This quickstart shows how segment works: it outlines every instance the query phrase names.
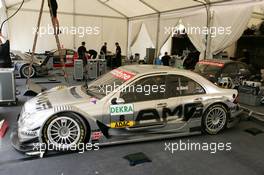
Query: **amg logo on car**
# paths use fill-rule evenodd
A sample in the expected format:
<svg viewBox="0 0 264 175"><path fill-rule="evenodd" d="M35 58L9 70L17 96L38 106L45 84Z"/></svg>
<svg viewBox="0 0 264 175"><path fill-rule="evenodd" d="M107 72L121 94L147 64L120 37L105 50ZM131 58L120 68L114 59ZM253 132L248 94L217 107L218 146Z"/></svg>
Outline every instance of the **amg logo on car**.
<svg viewBox="0 0 264 175"><path fill-rule="evenodd" d="M169 117L172 116L178 116L184 120L182 121L187 121L191 118L198 118L202 116L203 112L203 104L201 103L188 103L190 104L179 105L172 109L168 108L163 108L161 113L160 115L157 109L148 109L139 111L139 112L136 119L137 122L145 120L155 120L159 121L163 120L163 122L166 122Z"/></svg>
<svg viewBox="0 0 264 175"><path fill-rule="evenodd" d="M126 104L122 105L111 105L110 108L110 112L111 116L120 115L134 114L133 113L134 109L132 104Z"/></svg>
<svg viewBox="0 0 264 175"><path fill-rule="evenodd" d="M110 126L112 128L123 128L130 127L134 126L134 122L132 121L120 121L118 122L112 122Z"/></svg>

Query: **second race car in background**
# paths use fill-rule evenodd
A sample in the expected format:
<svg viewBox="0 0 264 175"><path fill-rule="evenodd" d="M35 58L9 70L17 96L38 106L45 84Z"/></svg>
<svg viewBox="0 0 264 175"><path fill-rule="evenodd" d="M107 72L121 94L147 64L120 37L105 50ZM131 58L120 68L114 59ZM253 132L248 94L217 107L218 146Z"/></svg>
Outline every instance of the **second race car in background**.
<svg viewBox="0 0 264 175"><path fill-rule="evenodd" d="M241 62L229 60L211 59L209 60L203 60L198 62L195 67L194 72L195 72L203 76L212 82L216 84L221 83L222 79L222 78L227 79L231 82L229 89L230 88L238 87L242 82L243 80L260 81L261 79L260 75L253 73L253 72L247 64Z"/></svg>

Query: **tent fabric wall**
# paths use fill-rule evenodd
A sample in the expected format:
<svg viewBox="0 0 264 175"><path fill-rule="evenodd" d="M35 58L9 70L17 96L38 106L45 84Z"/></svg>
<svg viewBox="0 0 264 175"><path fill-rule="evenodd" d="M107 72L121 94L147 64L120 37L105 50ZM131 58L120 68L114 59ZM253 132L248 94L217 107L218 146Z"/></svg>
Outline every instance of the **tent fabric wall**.
<svg viewBox="0 0 264 175"><path fill-rule="evenodd" d="M140 54L140 58L143 59L146 55L146 48L154 48L155 46L148 32L147 29L146 25L143 23L141 27L140 31L137 38L135 42L131 48L131 54L139 53Z"/></svg>
<svg viewBox="0 0 264 175"><path fill-rule="evenodd" d="M10 41L11 45L11 50L15 50L28 51L32 49L34 36L34 31L37 24L38 13L34 12L28 12L24 11L23 13L18 13L20 14L13 17L9 22ZM52 30L48 31L49 25L51 28L51 22L50 15L47 13L43 13L43 15L41 25L40 32L44 32L44 30L51 34L47 34L39 35L36 52L42 52L53 49L57 48L54 36L52 32L54 32ZM68 48L66 47L72 48L73 38L73 36L69 35L61 35L60 38L62 46ZM72 18L68 15L60 15L60 23L68 26L72 26L73 22ZM9 10L8 13L11 14L15 12L13 10Z"/></svg>
<svg viewBox="0 0 264 175"><path fill-rule="evenodd" d="M100 27L100 34L92 36L88 35L84 37L65 35L60 36L64 47L74 47L74 43L79 44L81 41L86 40L88 47L98 50L104 41L110 42L110 50L114 49L113 43L117 41L121 43L122 48L126 47L130 48L137 38L143 23L151 40L154 45L158 44L158 50L159 52L164 44L165 44L172 33L166 31L165 27L175 27L180 19L186 25L201 27L206 26L206 14L204 6L192 0L144 0L150 7L138 0L121 1L119 0L76 0L69 3L59 4L63 2L58 0L59 6L59 17L63 26L85 26L96 25ZM236 0L225 3L219 2L223 0L211 0L212 3L217 2L219 4L213 4L214 17L213 26L228 25L237 27L229 37L217 36L211 39L211 54L218 52L234 42L240 35L240 33L249 17L249 10L246 16L242 10L238 13L244 15L234 15L232 10L224 12L226 5L231 5L235 8L239 7L238 4L250 5L264 2L264 0L254 1L256 0ZM36 24L37 14L41 0L30 0L24 4L22 11L25 13L20 13L9 22L11 41L13 40L12 49L17 49L25 51L31 48L33 38L32 29ZM205 49L205 34L189 34L189 37L197 49L203 54ZM54 48L55 44L53 36L43 36L45 40L39 41L38 50L45 50ZM42 25L46 25L51 22L47 13L45 13L45 18ZM7 0L7 6L11 6L15 3L21 2L18 0ZM158 14L157 11L160 12L160 25L158 28L158 18L152 16ZM17 7L18 5L8 9L9 16ZM244 17L240 25L235 24ZM187 7L196 6L188 9L180 9ZM159 27L159 37L156 36ZM129 17L129 30L127 22ZM19 26L26 28L22 30ZM143 17L139 15L148 15ZM46 4L45 9L48 9ZM137 18L135 20L130 18Z"/></svg>
<svg viewBox="0 0 264 175"><path fill-rule="evenodd" d="M141 19L137 20L135 20L129 21L129 30L128 45L129 49L128 47L129 53L130 55L134 53L131 51L131 47L133 47L133 46L137 40L142 29L142 25L144 25L144 30L146 30L146 34L149 35L144 37L148 37L151 39L152 45L154 45L156 44L157 36L157 28L158 26L157 17L153 16L155 17ZM144 43L141 44L144 45Z"/></svg>
<svg viewBox="0 0 264 175"><path fill-rule="evenodd" d="M132 54L131 48L135 43L137 39L142 27L142 23L144 22L141 21L131 21L133 22L129 22L129 28L128 43L128 50L129 54Z"/></svg>
<svg viewBox="0 0 264 175"><path fill-rule="evenodd" d="M86 41L87 45L87 49L93 49L99 51L101 46L104 42L108 42L109 46L108 47L110 51L115 51L114 43L118 41L123 49L123 54L126 54L127 32L127 20L96 17L78 16L68 15L62 14L58 14L59 19L61 27L65 28L66 33L63 33L59 35L62 44L64 48L68 48L72 49L75 47L74 44L78 47L82 41ZM27 11L23 11L23 13L20 13L10 20L9 23L10 29L9 27L11 45L11 49L14 50L28 51L28 50L32 49L33 40L34 36L34 28L36 27L38 14L37 12ZM49 50L56 49L56 44L55 39L53 34L49 32L48 34L44 34L39 36L37 46L37 52L43 52ZM41 26L41 31L48 30L51 26L51 21L49 13L43 13L43 16ZM92 28L94 30L95 26L99 28L99 34L94 32L91 34L83 34L83 29ZM75 34L71 29L76 26L79 26L74 29L81 31L79 34ZM8 11L10 16L10 14L14 13L13 9ZM24 26L22 28L17 26Z"/></svg>
<svg viewBox="0 0 264 175"><path fill-rule="evenodd" d="M228 35L220 35L219 33L214 37L212 37L211 41L210 54L212 59L212 54L216 54L223 50L234 43L234 42L238 40L239 38L243 33L246 28L248 23L250 20L253 9L253 6L251 6L243 4L239 5L240 4L237 4L233 5L229 5L223 8L223 6L220 7L216 6L212 8L213 14L213 27L225 27L223 28L231 27L232 34ZM236 13L234 13L234 8L236 9Z"/></svg>
<svg viewBox="0 0 264 175"><path fill-rule="evenodd" d="M205 45L206 39L206 35L201 32L197 32L196 33L195 28L199 28L201 29L206 26L207 26L207 21L205 8L200 10L196 12L198 13L182 18L182 22L185 27L188 31L188 36L191 41L196 48L200 53L200 59L203 59L204 57L206 47Z"/></svg>
<svg viewBox="0 0 264 175"><path fill-rule="evenodd" d="M5 1L4 0L0 0L1 1L0 3L1 3L0 7L1 5L0 10L0 25L1 25L3 21L7 19L6 9L5 5ZM2 34L5 36L8 36L8 23L5 23L3 26L2 30Z"/></svg>

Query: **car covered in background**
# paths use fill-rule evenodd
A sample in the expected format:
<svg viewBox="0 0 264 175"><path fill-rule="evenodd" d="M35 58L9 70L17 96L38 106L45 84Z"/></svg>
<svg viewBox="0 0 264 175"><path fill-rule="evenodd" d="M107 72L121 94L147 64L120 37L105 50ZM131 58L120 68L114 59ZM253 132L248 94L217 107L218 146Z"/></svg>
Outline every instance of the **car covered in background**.
<svg viewBox="0 0 264 175"><path fill-rule="evenodd" d="M16 77L23 78L25 78L29 76L29 68L31 61L31 54L29 53L23 53L19 51L12 51L10 55L12 60L13 66L15 69L15 73ZM47 75L49 69L47 65L48 57L48 55L42 54L35 54L34 58L33 56L33 61L31 74L30 77L41 76Z"/></svg>
<svg viewBox="0 0 264 175"><path fill-rule="evenodd" d="M51 144L58 150L67 150L76 144L85 143L99 143L99 145L115 144L126 143L173 137L199 134L203 132L210 134L216 134L228 127L232 127L238 121L241 111L237 103L237 98L238 94L237 90L220 88L201 76L191 71L177 69L163 66L143 65L130 65L113 70L88 85L67 87L63 86L56 87L40 94L25 103L18 119L18 128L12 134L12 142L14 147L21 151L28 152L32 151L33 145Z"/></svg>
<svg viewBox="0 0 264 175"><path fill-rule="evenodd" d="M62 67L59 51L55 49L54 50L48 51L44 53L36 53L34 54L32 70L30 77L43 76L48 75L48 71L53 69ZM15 70L16 77L19 77L24 78L29 76L29 66L31 62L31 53L29 52L23 53L19 51L12 51L10 54ZM69 49L62 49L62 56L64 60L66 68L67 67L73 67L74 65L74 60L79 58L78 57L78 53L73 50Z"/></svg>
<svg viewBox="0 0 264 175"><path fill-rule="evenodd" d="M231 82L230 88L233 88L238 86L241 85L242 81L245 80L249 80L260 81L261 77L255 74L254 74L248 65L244 63L236 61L228 60L213 59L210 59L206 60L202 60L197 63L195 67L194 72L195 72L203 76L212 82L216 84L221 83L222 80L225 80Z"/></svg>

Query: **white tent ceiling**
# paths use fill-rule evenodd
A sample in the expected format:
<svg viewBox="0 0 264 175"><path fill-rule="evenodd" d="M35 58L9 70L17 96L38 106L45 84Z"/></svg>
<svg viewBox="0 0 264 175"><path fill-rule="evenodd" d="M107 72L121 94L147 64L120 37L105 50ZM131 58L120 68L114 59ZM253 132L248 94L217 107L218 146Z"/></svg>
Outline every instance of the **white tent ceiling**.
<svg viewBox="0 0 264 175"><path fill-rule="evenodd" d="M88 47L92 48L99 49L102 43L106 41L112 44L111 48L114 49L113 43L118 40L121 44L122 48L129 48L132 42L130 41L134 32L136 39L139 31L135 30L135 24L133 30L132 24L138 20L144 23L151 39L156 48L160 48L168 36L162 36L164 32L160 32L157 30L164 30L163 26L166 26L167 23L173 26L177 23L182 12L187 12L188 15L200 10L203 14L198 21L205 16L205 12L203 4L194 0L66 0L57 0L59 6L58 10L60 22L63 26L98 26L100 29L100 35L91 35L83 37L64 35L61 36L61 40L65 47L75 47L82 41L88 41ZM26 0L21 10L21 12L9 21L9 27L10 39L17 42L13 42L13 49L28 50L31 46L32 42L27 40L32 36L32 29L35 25L40 6L42 0ZM237 3L249 3L264 2L264 0L204 0L217 6L221 5L225 8L232 3L235 8ZM23 0L0 0L5 2L8 17L9 16L14 13ZM41 41L37 48L47 49L55 47L52 36L46 36ZM45 0L43 26L45 26L50 23L49 13L47 4L47 0ZM263 8L262 7L254 9L256 18L263 19ZM24 26L25 30L21 31L17 26ZM161 14L161 20L159 26L159 19L157 14ZM23 44L22 44L17 41L23 41ZM221 9L219 13L223 13ZM138 25L139 29L141 25Z"/></svg>
<svg viewBox="0 0 264 175"><path fill-rule="evenodd" d="M74 13L90 15L97 15L114 17L118 17L129 18L143 15L152 14L160 12L166 12L184 8L199 6L202 4L193 0L79 0L69 1L57 0L59 7L59 12L70 13ZM41 0L24 0L26 1L22 9L33 10L38 10L40 5ZM5 0L7 8L15 8L23 0ZM210 0L211 3L216 3L226 1L231 1L229 0Z"/></svg>

